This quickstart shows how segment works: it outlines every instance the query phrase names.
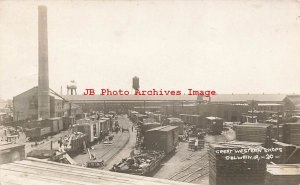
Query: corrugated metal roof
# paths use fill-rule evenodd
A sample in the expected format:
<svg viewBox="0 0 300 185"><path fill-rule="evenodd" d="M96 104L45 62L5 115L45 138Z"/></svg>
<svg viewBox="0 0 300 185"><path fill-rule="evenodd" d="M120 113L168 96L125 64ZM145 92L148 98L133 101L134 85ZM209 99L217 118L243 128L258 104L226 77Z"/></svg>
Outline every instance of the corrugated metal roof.
<svg viewBox="0 0 300 185"><path fill-rule="evenodd" d="M8 184L21 185L25 184L36 185L92 185L98 184L111 185L178 185L190 185L190 183L179 182L162 179L158 179L154 178L124 174L95 169L92 169L79 166L58 163L31 158L21 161L17 161L13 163L4 164L0 166L0 184Z"/></svg>
<svg viewBox="0 0 300 185"><path fill-rule="evenodd" d="M168 131L173 130L179 127L177 126L168 126L166 127L161 129L160 131Z"/></svg>
<svg viewBox="0 0 300 185"><path fill-rule="evenodd" d="M160 130L168 126L160 126L162 127L157 127L146 131L148 132Z"/></svg>
<svg viewBox="0 0 300 185"><path fill-rule="evenodd" d="M147 123L142 124L144 125L160 125L160 123L156 122L151 122Z"/></svg>
<svg viewBox="0 0 300 185"><path fill-rule="evenodd" d="M211 102L245 102L251 100L266 102L276 102L283 101L286 96L285 94L220 94L212 96L211 97Z"/></svg>
<svg viewBox="0 0 300 185"><path fill-rule="evenodd" d="M300 104L300 95L290 95L285 98L289 100L295 105Z"/></svg>
<svg viewBox="0 0 300 185"><path fill-rule="evenodd" d="M154 128L146 131L146 132L157 131L162 131L163 132L172 130L177 128L177 126L173 126L167 125L168 126L163 126Z"/></svg>
<svg viewBox="0 0 300 185"><path fill-rule="evenodd" d="M96 101L197 101L197 96L182 95L176 96L165 95L161 96L151 96L127 95L116 95L112 96L96 95L91 96L79 95L65 95L62 97L70 101L78 102L85 101L83 102Z"/></svg>

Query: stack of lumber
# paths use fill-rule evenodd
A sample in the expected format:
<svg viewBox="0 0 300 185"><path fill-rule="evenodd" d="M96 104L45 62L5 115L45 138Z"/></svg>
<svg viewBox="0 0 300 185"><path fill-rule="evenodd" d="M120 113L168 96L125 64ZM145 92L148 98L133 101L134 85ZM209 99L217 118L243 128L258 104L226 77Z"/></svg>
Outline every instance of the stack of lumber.
<svg viewBox="0 0 300 185"><path fill-rule="evenodd" d="M105 185L139 185L143 184L152 185L192 185L187 183L182 182L178 182L161 179L156 179L152 178L118 173L101 170L93 169L72 165L40 160L41 159L26 159L28 160L19 161L12 163L5 164L0 166L0 184L7 184L22 185L26 184L35 185L94 185L98 184Z"/></svg>
<svg viewBox="0 0 300 185"><path fill-rule="evenodd" d="M300 146L300 123L285 123L283 127L283 142Z"/></svg>
<svg viewBox="0 0 300 185"><path fill-rule="evenodd" d="M259 142L264 144L268 144L270 142L271 138L271 129L272 129L271 125L267 124L255 123L244 123L246 124L236 126L236 139L240 141Z"/></svg>
<svg viewBox="0 0 300 185"><path fill-rule="evenodd" d="M275 125L272 125L272 135L271 133L272 138L277 140L281 142L283 141L283 125L277 125L279 126Z"/></svg>
<svg viewBox="0 0 300 185"><path fill-rule="evenodd" d="M195 149L195 142L198 141L197 151L198 150L204 148L205 144L205 140L203 139L198 140L197 138L190 138L188 142L188 148L191 149Z"/></svg>
<svg viewBox="0 0 300 185"><path fill-rule="evenodd" d="M268 165L267 167L267 171L265 181L265 185L299 185L300 183L300 164L281 164L279 165Z"/></svg>
<svg viewBox="0 0 300 185"><path fill-rule="evenodd" d="M196 138L190 138L188 142L188 148L190 149L194 149L196 140Z"/></svg>
<svg viewBox="0 0 300 185"><path fill-rule="evenodd" d="M248 142L228 142L224 143L220 143L210 144L209 153L209 184L212 185L262 185L264 181L264 176L266 169L266 160L261 156L264 156L263 148L260 143ZM246 155L253 157L258 155L259 159L227 159L233 157L241 157ZM239 149L249 149L256 150L246 154L238 153L236 152L241 150Z"/></svg>
<svg viewBox="0 0 300 185"><path fill-rule="evenodd" d="M294 163L291 159L292 155L296 148L296 146L291 144L288 144L280 142L274 142L273 144L273 148L281 148L282 150L282 152L280 151L274 153L274 158L275 159L271 160L277 164L283 164L290 163ZM299 157L300 159L300 156Z"/></svg>

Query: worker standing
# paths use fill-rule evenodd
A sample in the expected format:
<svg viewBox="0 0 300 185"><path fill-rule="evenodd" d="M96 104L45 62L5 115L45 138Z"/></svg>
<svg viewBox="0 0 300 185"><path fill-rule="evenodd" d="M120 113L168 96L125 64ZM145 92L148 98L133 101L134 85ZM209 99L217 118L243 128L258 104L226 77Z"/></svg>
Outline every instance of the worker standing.
<svg viewBox="0 0 300 185"><path fill-rule="evenodd" d="M195 144L194 152L195 151L197 151L198 147L198 139L196 139Z"/></svg>
<svg viewBox="0 0 300 185"><path fill-rule="evenodd" d="M62 147L63 141L62 143L62 138L59 138L58 142L60 149Z"/></svg>

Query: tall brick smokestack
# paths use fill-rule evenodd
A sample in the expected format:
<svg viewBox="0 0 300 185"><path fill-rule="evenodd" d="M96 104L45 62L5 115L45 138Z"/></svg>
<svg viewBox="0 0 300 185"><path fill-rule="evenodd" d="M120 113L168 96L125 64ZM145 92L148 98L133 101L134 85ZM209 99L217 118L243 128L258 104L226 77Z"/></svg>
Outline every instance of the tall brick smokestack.
<svg viewBox="0 0 300 185"><path fill-rule="evenodd" d="M50 117L50 104L49 87L48 66L48 45L47 24L47 10L46 6L39 6L38 9L38 64L39 68L38 73L38 118L45 119Z"/></svg>

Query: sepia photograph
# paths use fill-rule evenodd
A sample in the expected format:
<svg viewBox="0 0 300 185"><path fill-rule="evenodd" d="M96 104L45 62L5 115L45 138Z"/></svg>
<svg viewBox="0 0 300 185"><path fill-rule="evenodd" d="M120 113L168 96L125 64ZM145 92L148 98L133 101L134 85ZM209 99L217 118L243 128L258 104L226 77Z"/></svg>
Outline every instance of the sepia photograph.
<svg viewBox="0 0 300 185"><path fill-rule="evenodd" d="M0 0L0 185L205 185L300 185L300 0L55 0Z"/></svg>

